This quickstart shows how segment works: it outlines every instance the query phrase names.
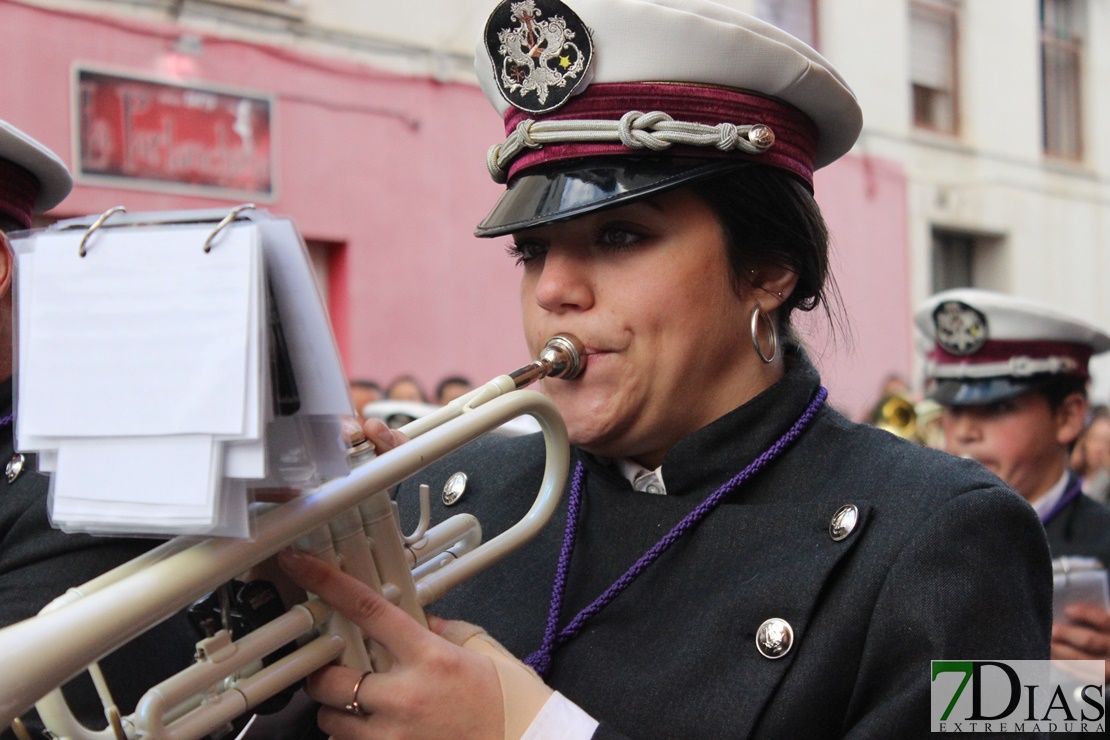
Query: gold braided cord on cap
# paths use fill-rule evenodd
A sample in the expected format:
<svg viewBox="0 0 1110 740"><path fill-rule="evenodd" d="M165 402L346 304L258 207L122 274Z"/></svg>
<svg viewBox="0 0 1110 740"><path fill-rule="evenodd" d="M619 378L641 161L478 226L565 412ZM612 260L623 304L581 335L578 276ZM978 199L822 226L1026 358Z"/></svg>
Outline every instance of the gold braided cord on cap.
<svg viewBox="0 0 1110 740"><path fill-rule="evenodd" d="M647 112L629 111L618 120L593 120L589 119L536 121L532 118L521 121L503 143L491 147L487 153L487 166L494 182L505 183L511 161L527 149L538 149L546 144L561 143L620 143L629 148L662 151L674 145L712 146L722 151L738 150L748 154L763 154L774 142L774 134L770 128L762 124L739 125L726 122L714 125L674 120L670 115L660 111Z"/></svg>

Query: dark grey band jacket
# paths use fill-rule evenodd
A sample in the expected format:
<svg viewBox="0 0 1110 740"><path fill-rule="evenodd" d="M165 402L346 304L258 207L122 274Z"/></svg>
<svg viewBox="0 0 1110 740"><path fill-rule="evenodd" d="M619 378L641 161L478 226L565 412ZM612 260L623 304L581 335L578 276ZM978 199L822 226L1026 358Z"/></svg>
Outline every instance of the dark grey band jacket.
<svg viewBox="0 0 1110 740"><path fill-rule="evenodd" d="M827 406L787 452L739 489L555 652L548 683L603 723L597 737L624 735L634 738L926 738L930 727L930 661L936 659L1047 659L1051 613L1051 570L1045 532L1030 506L979 465L907 443L885 432L850 422ZM818 374L799 353L782 381L753 400L682 440L669 451L662 468L667 496L635 492L612 463L575 451L588 473L560 627L598 596L684 516L774 443L798 418L819 388ZM540 647L565 524L567 502L539 537L504 562L456 589L433 611L481 625L521 658ZM397 493L402 510L411 513L418 481L439 489L456 470L470 476L467 491L456 505L436 512L438 517L466 510L478 515L488 539L520 518L531 504L542 472L542 442L536 437L482 439L416 476ZM768 618L781 618L793 627L794 644L783 657L768 660L756 647L756 630ZM860 521L844 540L832 540L829 521L844 503L858 506Z"/></svg>

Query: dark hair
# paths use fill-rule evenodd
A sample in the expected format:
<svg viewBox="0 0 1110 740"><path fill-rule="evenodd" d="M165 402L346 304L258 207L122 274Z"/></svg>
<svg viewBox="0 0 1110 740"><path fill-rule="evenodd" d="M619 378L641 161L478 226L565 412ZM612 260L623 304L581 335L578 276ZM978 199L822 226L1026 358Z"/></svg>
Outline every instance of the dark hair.
<svg viewBox="0 0 1110 740"><path fill-rule="evenodd" d="M1053 413L1058 411L1067 397L1073 394L1080 394L1085 400L1087 396L1087 379L1073 376L1048 379L1034 391L1040 393L1047 401Z"/></svg>
<svg viewBox="0 0 1110 740"><path fill-rule="evenodd" d="M422 402L427 402L427 396L419 382L414 376L406 374L396 378L391 382L386 390L386 397L391 398L394 391L397 386L403 383L411 383L416 389Z"/></svg>
<svg viewBox="0 0 1110 740"><path fill-rule="evenodd" d="M435 394L437 399L441 398L443 393L447 386L455 384L463 385L469 388L473 386L473 385L469 379L465 377L456 375L456 376L447 376L438 383Z"/></svg>
<svg viewBox="0 0 1110 740"><path fill-rule="evenodd" d="M374 381L365 379L353 379L349 381L349 386L353 388L363 388L380 392L383 390L380 385L380 384Z"/></svg>
<svg viewBox="0 0 1110 740"><path fill-rule="evenodd" d="M791 330L790 317L794 310L810 311L821 305L832 326L839 326L841 313L830 308L830 299L839 309L840 297L829 269L829 233L819 207L806 186L790 174L771 167L752 166L728 172L691 184L692 191L703 199L717 215L725 232L732 275L737 290L751 284L747 277L751 270L770 265L785 267L798 275L797 286L780 309L780 329L786 338L796 341Z"/></svg>

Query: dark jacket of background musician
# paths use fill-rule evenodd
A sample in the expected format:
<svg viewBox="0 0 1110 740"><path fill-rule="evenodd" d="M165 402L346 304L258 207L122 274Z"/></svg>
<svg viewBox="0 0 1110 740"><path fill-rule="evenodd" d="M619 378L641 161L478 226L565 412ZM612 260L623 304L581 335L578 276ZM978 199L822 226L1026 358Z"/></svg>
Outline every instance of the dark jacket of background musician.
<svg viewBox="0 0 1110 740"><path fill-rule="evenodd" d="M47 512L49 478L36 472L34 455L27 455L22 473L12 483L0 476L0 627L32 617L57 596L139 555L160 543L157 539L127 539L63 533L50 525ZM184 616L179 615L155 628L100 663L116 701L123 713L129 714L144 691L190 664L196 639ZM106 727L103 709L88 674L83 673L66 686L65 694L77 717L93 729ZM0 430L0 465L13 457L13 430L10 424ZM11 412L12 404L10 381L0 386L0 417ZM33 710L25 719L33 737L41 737L41 724ZM5 727L0 739L14 739L13 733ZM2 670L18 670L18 666L5 666Z"/></svg>
<svg viewBox="0 0 1110 740"><path fill-rule="evenodd" d="M620 734L638 738L751 737L862 738L927 737L929 729L929 660L1048 658L1051 593L1050 559L1043 529L1031 507L978 464L944 455L847 420L827 406L792 448L729 498L585 626L581 634L555 651L549 683L602 722L597 738ZM799 416L820 385L815 369L799 354L781 382L747 404L676 444L663 463L666 496L634 492L613 464L576 452L589 472L561 627L607 587L688 512L770 446ZM534 542L448 596L434 611L480 624L521 658L540 646L565 520L565 501L555 519ZM468 509L481 519L486 540L521 517L531 504L542 472L542 446L536 437L502 439L487 437L413 479L436 488L459 469L471 477L461 502L440 516ZM771 616L788 620L796 634L793 649L775 661L756 651L755 630ZM829 535L830 521L840 505L856 504L862 517L850 536L837 543ZM403 511L412 511L415 492L407 483L398 496Z"/></svg>
<svg viewBox="0 0 1110 740"><path fill-rule="evenodd" d="M1110 508L1097 502L1084 493L1079 496L1057 513L1045 526L1052 556L1057 557L1073 555L1077 556L1096 557L1110 569Z"/></svg>

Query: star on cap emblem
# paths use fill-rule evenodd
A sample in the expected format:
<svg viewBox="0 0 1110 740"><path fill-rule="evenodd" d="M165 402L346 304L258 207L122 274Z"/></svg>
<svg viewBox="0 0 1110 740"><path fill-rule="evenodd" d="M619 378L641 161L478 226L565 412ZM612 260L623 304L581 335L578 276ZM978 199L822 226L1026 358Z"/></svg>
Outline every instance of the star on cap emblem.
<svg viewBox="0 0 1110 740"><path fill-rule="evenodd" d="M589 30L572 10L559 0L507 0L496 7L487 21L484 38L492 62L501 95L513 106L530 113L543 113L561 107L583 82L592 56L592 43Z"/></svg>
<svg viewBox="0 0 1110 740"><path fill-rule="evenodd" d="M941 348L954 355L965 356L973 354L984 346L988 338L987 320L983 313L960 301L946 301L937 307L933 315L937 342Z"/></svg>

